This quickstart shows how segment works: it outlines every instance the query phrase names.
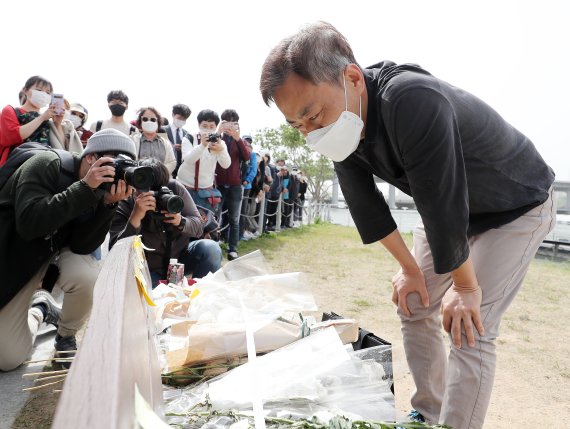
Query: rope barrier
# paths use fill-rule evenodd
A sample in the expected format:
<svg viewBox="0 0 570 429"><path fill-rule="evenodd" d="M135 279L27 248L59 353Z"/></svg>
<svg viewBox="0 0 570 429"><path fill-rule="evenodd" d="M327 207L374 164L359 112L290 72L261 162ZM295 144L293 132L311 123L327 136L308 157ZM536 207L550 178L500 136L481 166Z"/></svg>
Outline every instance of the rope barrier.
<svg viewBox="0 0 570 429"><path fill-rule="evenodd" d="M313 203L309 201L308 205L305 205L305 200L293 199L291 203L283 200L281 195L275 200L268 199L266 194L263 194L260 202L256 196L242 196L242 203L248 201L252 204L261 204L261 208L258 214L249 215L240 213L240 223L242 222L242 218L248 222L253 222L258 225L257 232L259 236L266 226L267 219L272 219L272 225L278 232L281 228L294 226L294 222L303 222L304 217L309 224L313 223L314 219L330 219L330 205L322 203ZM267 203L277 203L276 211L270 213L266 213ZM231 226L227 221L224 225L217 229L218 233L222 233ZM226 209L217 216L220 223L224 216L230 210ZM290 208L290 212L286 214L284 208Z"/></svg>

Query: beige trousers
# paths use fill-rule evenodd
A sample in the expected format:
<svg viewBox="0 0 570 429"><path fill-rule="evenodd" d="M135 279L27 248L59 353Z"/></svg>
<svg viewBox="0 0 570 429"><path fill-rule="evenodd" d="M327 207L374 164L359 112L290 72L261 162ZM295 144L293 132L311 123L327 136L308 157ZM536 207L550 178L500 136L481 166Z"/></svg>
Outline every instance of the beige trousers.
<svg viewBox="0 0 570 429"><path fill-rule="evenodd" d="M43 318L41 311L29 307L34 291L38 289L48 266L46 263L11 301L0 310L0 370L5 371L14 369L27 359L32 350L33 344ZM90 255L82 255L74 254L66 248L61 251L59 256L55 262L59 267L60 275L54 287L63 290L64 296L61 317L59 322L58 333L62 336L74 335L81 327L88 316L91 309L93 288L100 270L100 262L96 260Z"/></svg>
<svg viewBox="0 0 570 429"><path fill-rule="evenodd" d="M455 429L482 428L492 391L496 362L495 340L498 336L501 317L515 297L522 284L530 263L544 238L554 228L556 211L551 188L549 200L512 222L496 229L492 229L469 240L470 252L478 281L482 289L481 315L486 333L482 338L475 330L476 346L468 347L464 331L461 349L452 344L447 357L440 317L441 299L452 283L450 274L439 275L434 272L432 256L422 223L417 226L413 235L413 254L424 274L430 299L430 307L424 308L417 294L408 296L408 305L413 315L408 318L399 310L402 325L403 341L407 359L416 387L411 400L413 408L419 411L430 422L450 425Z"/></svg>

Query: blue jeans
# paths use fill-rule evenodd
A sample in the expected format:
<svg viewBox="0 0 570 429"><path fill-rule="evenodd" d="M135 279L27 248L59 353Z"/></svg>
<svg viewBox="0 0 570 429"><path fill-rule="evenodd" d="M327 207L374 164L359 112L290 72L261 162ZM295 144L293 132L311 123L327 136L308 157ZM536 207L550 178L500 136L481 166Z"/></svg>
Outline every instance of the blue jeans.
<svg viewBox="0 0 570 429"><path fill-rule="evenodd" d="M222 254L221 249L217 242L207 239L201 239L190 242L187 248L178 255L178 262L184 264L184 274L187 276L191 274L193 278L202 278L210 272L215 272L221 268ZM161 273L153 271L151 273L152 286L155 288L161 278Z"/></svg>
<svg viewBox="0 0 570 429"><path fill-rule="evenodd" d="M219 186L218 188L222 194L222 211L229 210L224 216L223 214L221 226L222 228L229 223L229 228L222 232L222 237L228 237L227 241L228 245L228 252L237 252L237 249L239 237L239 223L242 200L243 193L243 189L242 185L233 185L229 186Z"/></svg>

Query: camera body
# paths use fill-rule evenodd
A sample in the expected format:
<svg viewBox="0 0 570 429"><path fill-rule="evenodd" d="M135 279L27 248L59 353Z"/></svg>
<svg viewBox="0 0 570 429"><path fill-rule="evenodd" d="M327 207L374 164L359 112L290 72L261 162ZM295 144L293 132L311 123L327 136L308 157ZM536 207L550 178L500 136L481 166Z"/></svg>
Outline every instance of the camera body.
<svg viewBox="0 0 570 429"><path fill-rule="evenodd" d="M208 136L207 141L211 143L214 143L218 141L221 137L221 135L216 133L209 133Z"/></svg>
<svg viewBox="0 0 570 429"><path fill-rule="evenodd" d="M184 206L184 201L180 196L176 195L166 186L162 186L159 191L154 191L154 197L156 201L156 209L153 215L156 218L162 219L165 217L162 211L172 214L179 213L183 210Z"/></svg>
<svg viewBox="0 0 570 429"><path fill-rule="evenodd" d="M145 166L140 166L138 161L135 161L124 155L120 154L112 161L103 165L112 165L115 169L114 182L107 182L102 184L101 188L108 191L111 189L111 185L116 184L122 179L129 185L140 191L148 191L154 182L154 174L151 167Z"/></svg>

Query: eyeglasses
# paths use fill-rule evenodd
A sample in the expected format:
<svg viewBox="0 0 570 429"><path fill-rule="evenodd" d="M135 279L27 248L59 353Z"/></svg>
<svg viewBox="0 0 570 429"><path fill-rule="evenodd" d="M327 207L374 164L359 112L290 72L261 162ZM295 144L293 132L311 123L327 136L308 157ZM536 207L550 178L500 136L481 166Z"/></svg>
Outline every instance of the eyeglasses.
<svg viewBox="0 0 570 429"><path fill-rule="evenodd" d="M141 118L143 122L147 122L149 121L153 122L157 122L157 118L153 118L143 117Z"/></svg>

